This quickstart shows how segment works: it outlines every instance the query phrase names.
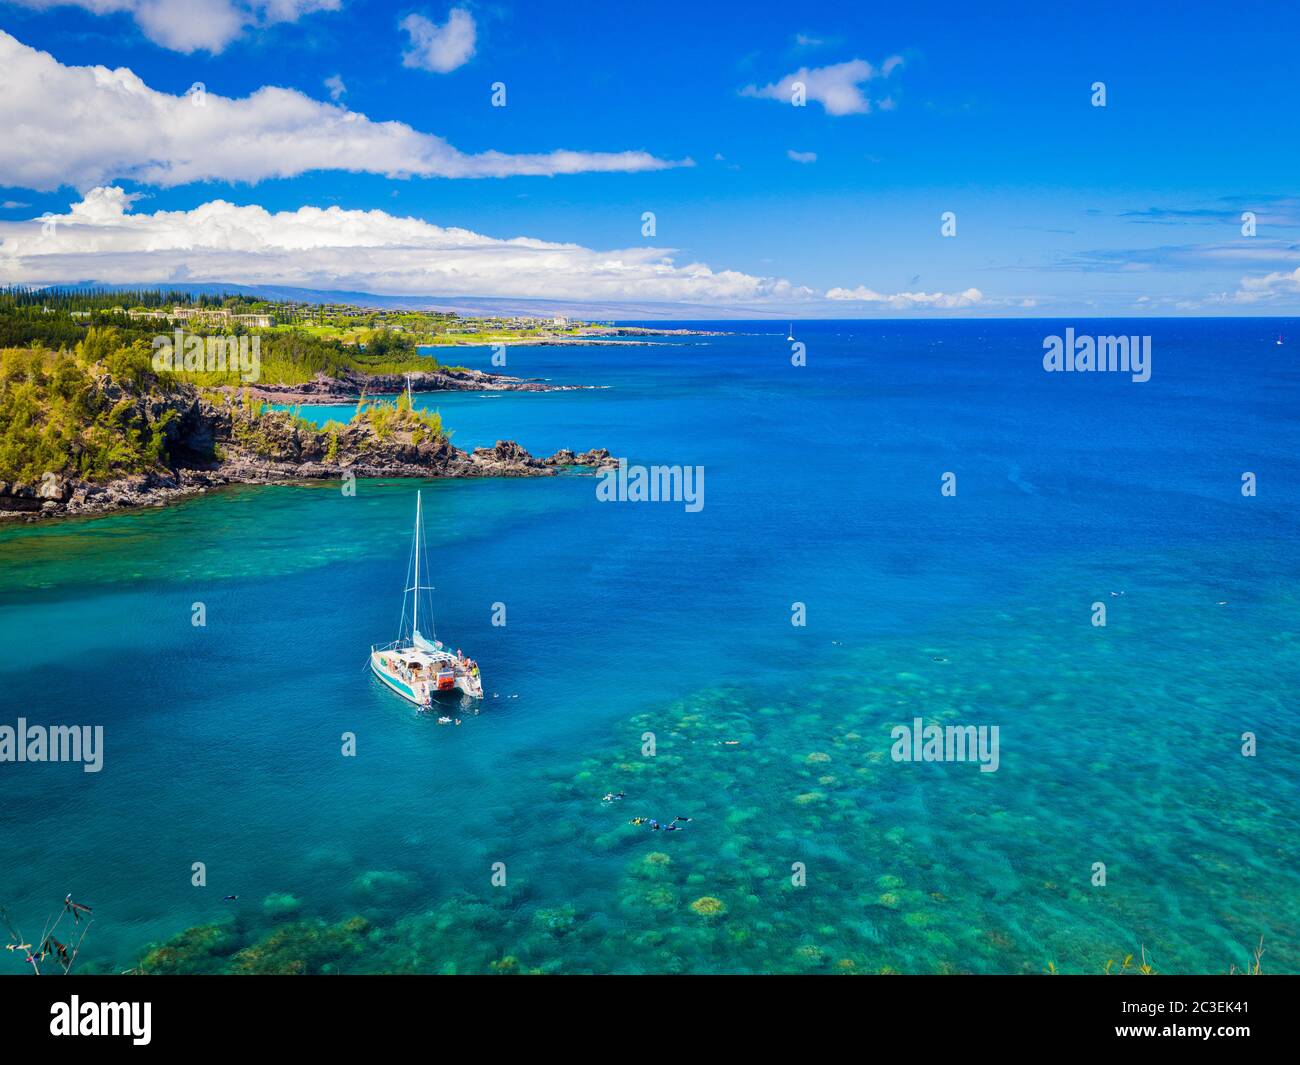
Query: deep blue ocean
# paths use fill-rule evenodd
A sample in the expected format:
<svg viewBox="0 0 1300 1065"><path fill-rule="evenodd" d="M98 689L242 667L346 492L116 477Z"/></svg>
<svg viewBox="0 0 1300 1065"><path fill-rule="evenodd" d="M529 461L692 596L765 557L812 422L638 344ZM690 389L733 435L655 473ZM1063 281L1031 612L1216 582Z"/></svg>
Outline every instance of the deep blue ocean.
<svg viewBox="0 0 1300 1065"><path fill-rule="evenodd" d="M795 322L808 365L792 367L785 323L716 323L731 335L588 347L509 347L504 372L596 387L577 392L423 395L463 448L514 439L536 454L604 446L634 464L704 467L704 504L599 502L594 477L427 482L361 481L353 498L332 484L234 488L149 511L0 531L0 721L104 725L104 768L0 763L0 903L30 939L69 893L95 906L79 967L91 971L510 972L1097 972L1143 952L1160 972L1227 972L1263 941L1265 972L1300 972L1300 551L1300 323L1293 320ZM479 713L446 727L385 691L365 667L369 647L396 636L416 488L423 487L438 636L479 660L488 694ZM1079 333L1152 335L1152 376L1043 372L1043 338L1070 325ZM999 727L1000 764L894 762L890 729L915 720ZM489 370L490 349L440 351L443 359ZM670 834L628 821L691 817ZM317 421L351 411L302 409Z"/></svg>

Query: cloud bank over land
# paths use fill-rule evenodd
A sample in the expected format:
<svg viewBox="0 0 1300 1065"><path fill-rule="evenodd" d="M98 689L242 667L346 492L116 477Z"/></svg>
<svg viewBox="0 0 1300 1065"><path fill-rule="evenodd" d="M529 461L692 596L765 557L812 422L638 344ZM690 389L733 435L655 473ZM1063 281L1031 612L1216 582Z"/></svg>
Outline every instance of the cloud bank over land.
<svg viewBox="0 0 1300 1065"><path fill-rule="evenodd" d="M65 213L0 224L0 281L7 283L53 283L92 280L104 283L240 283L368 292L384 295L504 297L599 302L667 302L724 308L844 308L845 301L879 308L937 310L971 306L983 298L975 288L953 295L938 293L881 294L861 287L820 292L788 280L676 261L673 249L645 247L600 250L524 237L500 238L383 212L311 207L273 213L260 206L213 200L188 211L133 212L138 196L115 186L94 188Z"/></svg>

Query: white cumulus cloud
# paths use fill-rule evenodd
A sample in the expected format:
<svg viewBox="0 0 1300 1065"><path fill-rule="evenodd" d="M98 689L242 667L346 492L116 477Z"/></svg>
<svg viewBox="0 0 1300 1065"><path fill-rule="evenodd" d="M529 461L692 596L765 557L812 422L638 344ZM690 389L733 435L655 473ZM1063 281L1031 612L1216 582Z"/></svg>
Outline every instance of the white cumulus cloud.
<svg viewBox="0 0 1300 1065"><path fill-rule="evenodd" d="M826 299L888 305L895 309L921 308L928 307L947 309L969 307L982 301L984 297L979 289L972 287L959 293L927 292L904 292L892 294L883 294L859 285L855 289L833 288L826 292Z"/></svg>
<svg viewBox="0 0 1300 1065"><path fill-rule="evenodd" d="M419 14L408 15L400 24L409 36L409 46L403 55L404 66L440 73L447 73L463 65L474 55L476 43L476 24L470 12L462 8L452 8L445 24L439 25Z"/></svg>
<svg viewBox="0 0 1300 1065"><path fill-rule="evenodd" d="M778 81L761 87L752 84L742 89L741 94L750 97L772 99L788 104L793 101L796 85L803 85L806 99L819 102L828 114L838 116L870 112L872 103L860 86L877 79L888 78L893 71L903 63L902 56L890 56L878 67L862 59L854 59L843 63L817 68L803 67Z"/></svg>
<svg viewBox="0 0 1300 1065"><path fill-rule="evenodd" d="M5 135L0 157L0 185L48 191L68 184L82 189L124 179L166 187L207 180L247 182L290 177L314 170L340 170L383 174L392 177L427 176L469 178L656 170L693 163L661 160L644 151L592 152L565 150L531 154L463 153L442 138L394 121L376 121L345 107L313 99L296 90L267 86L240 100L205 91L177 96L154 90L128 68L66 66L0 30L0 126Z"/></svg>
<svg viewBox="0 0 1300 1065"><path fill-rule="evenodd" d="M341 0L13 0L18 4L38 10L74 6L99 15L129 13L146 37L162 47L187 54L200 50L218 53L252 26L296 21L301 15L324 10L338 10Z"/></svg>
<svg viewBox="0 0 1300 1065"><path fill-rule="evenodd" d="M1300 266L1293 270L1273 272L1263 275L1242 277L1240 286L1234 298L1237 303L1247 303L1264 302L1286 296L1294 297L1300 293Z"/></svg>

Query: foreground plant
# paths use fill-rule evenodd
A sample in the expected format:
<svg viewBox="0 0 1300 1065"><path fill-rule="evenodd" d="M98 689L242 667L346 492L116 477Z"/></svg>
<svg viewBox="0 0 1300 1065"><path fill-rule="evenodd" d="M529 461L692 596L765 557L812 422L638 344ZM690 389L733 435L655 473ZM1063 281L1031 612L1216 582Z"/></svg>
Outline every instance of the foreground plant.
<svg viewBox="0 0 1300 1065"><path fill-rule="evenodd" d="M47 919L44 930L35 942L26 941L10 919L6 910L0 906L0 917L9 933L11 941L5 948L11 952L21 952L36 975L42 975L42 965L52 960L66 976L72 969L93 919L91 907L74 901L70 893L65 898L61 908L53 919ZM56 937L56 933L67 935L59 929L69 917L71 926L66 944Z"/></svg>

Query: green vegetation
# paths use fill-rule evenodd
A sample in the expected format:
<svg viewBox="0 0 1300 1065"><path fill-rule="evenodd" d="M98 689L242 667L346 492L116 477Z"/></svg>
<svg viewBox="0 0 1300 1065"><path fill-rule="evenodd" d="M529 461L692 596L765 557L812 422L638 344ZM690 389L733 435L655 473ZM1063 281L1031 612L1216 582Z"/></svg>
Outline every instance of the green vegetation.
<svg viewBox="0 0 1300 1065"><path fill-rule="evenodd" d="M451 434L444 432L440 412L421 411L413 408L409 396L404 393L399 395L394 403L368 403L364 396L359 400L352 422L363 421L373 429L378 439L387 440L399 429L414 431L417 436L430 439L442 436L449 438Z"/></svg>
<svg viewBox="0 0 1300 1065"><path fill-rule="evenodd" d="M242 303L225 309L222 297L209 296L191 297L184 293L155 290L107 290L33 289L13 287L0 290L0 348L26 346L35 341L52 350L74 347L91 327L112 327L126 340L150 340L159 330L157 321L131 317L131 313L155 312L179 306L210 310L227 309L234 311L253 310Z"/></svg>
<svg viewBox="0 0 1300 1065"><path fill-rule="evenodd" d="M178 464L176 422L197 396L185 378L196 376L154 371L151 346L143 340L126 338L113 327L92 326L71 350L51 350L36 342L27 347L0 349L0 481L38 485L48 473L97 483ZM341 438L351 427L366 426L380 442L400 434L417 444L449 438L437 412L416 411L405 393L390 402L361 401L348 427L333 421L321 429L294 411L275 411L245 388L241 394L208 390L202 397L231 411L231 442L260 456L283 456L295 433L319 442L327 462L338 462ZM352 436L351 447L365 446L365 439ZM220 448L212 445L211 459L221 459Z"/></svg>
<svg viewBox="0 0 1300 1065"><path fill-rule="evenodd" d="M186 386L203 388L206 400L240 408L231 422L232 443L262 455L282 454L287 434L322 432L294 412L272 414L250 398L246 386L298 385L322 376L392 375L441 369L438 361L419 352L420 345L512 341L579 330L582 323L522 318L464 318L453 313L379 310L332 304L318 305L226 294L198 295L166 290L0 288L0 480L37 485L50 473L97 483L177 464L175 423L194 395ZM256 349L258 374L252 383L232 350L226 370L155 370L156 338L173 338L179 329L194 337L248 338L244 358ZM365 424L381 442L400 434L416 442L449 438L437 413L414 411L406 395L390 403L361 402L350 425ZM356 448L357 439L343 437L349 426L333 423L324 427L326 461L337 462L346 444ZM205 443L215 460L222 457L221 447ZM243 385L242 403L231 392Z"/></svg>
<svg viewBox="0 0 1300 1065"><path fill-rule="evenodd" d="M388 442L400 433L413 443L436 442L439 438L449 440L451 434L443 429L440 413L414 410L408 397L403 394L390 401L371 402L362 397L348 425L332 420L321 427L300 415L297 407L287 410L275 410L271 405L251 396L246 389L238 405L239 416L232 418L231 429L234 442L244 449L266 458L284 455L287 438L295 431L312 439L323 433L325 446L324 461L335 464L339 459L341 438L350 428L368 427L377 441ZM230 405L233 401L229 395L220 394L217 401ZM356 448L358 441L353 436L352 446Z"/></svg>
<svg viewBox="0 0 1300 1065"><path fill-rule="evenodd" d="M439 361L418 353L416 336L386 328L367 329L361 344L344 342L342 331L281 326L282 306L238 297L190 297L177 293L147 292L83 292L79 291L0 289L0 348L39 345L50 350L73 349L93 329L111 329L125 345L140 343L152 354L154 337L171 337L177 327L191 335L257 338L260 371L256 384L303 384L322 374L335 378L346 373L387 374L438 370ZM235 386L246 383L237 365L224 371L176 372L177 379L204 386ZM271 326L251 325L248 316L257 321L270 320ZM192 317L175 317L177 310Z"/></svg>
<svg viewBox="0 0 1300 1065"><path fill-rule="evenodd" d="M143 471L167 458L166 433L177 412L169 408L155 415L141 399L148 392L167 394L177 384L170 375L153 372L149 348L137 342L125 345L113 330L92 328L72 352L53 352L40 347L0 350L0 480L37 484L47 472L74 474L85 480L98 481Z"/></svg>
<svg viewBox="0 0 1300 1065"><path fill-rule="evenodd" d="M347 344L369 345L376 331L409 338L421 346L517 342L561 335L580 336L588 324L564 319L517 316L462 316L451 312L364 308L345 304L278 303L274 305L278 327L297 330L328 339L337 339Z"/></svg>
<svg viewBox="0 0 1300 1065"><path fill-rule="evenodd" d="M452 313L370 309L347 305L264 300L242 295L199 295L160 290L34 289L15 287L0 290L0 348L29 346L35 342L50 350L73 349L91 329L113 329L124 343L152 345L155 337L170 336L180 327L192 336L257 338L260 370L256 383L264 386L306 384L320 374L337 378L349 372L383 375L464 367L442 367L437 359L419 353L419 347L521 342L561 335L580 335L586 325L561 319L505 317L467 318ZM225 370L177 371L179 380L205 386L237 386L246 382L237 366Z"/></svg>

